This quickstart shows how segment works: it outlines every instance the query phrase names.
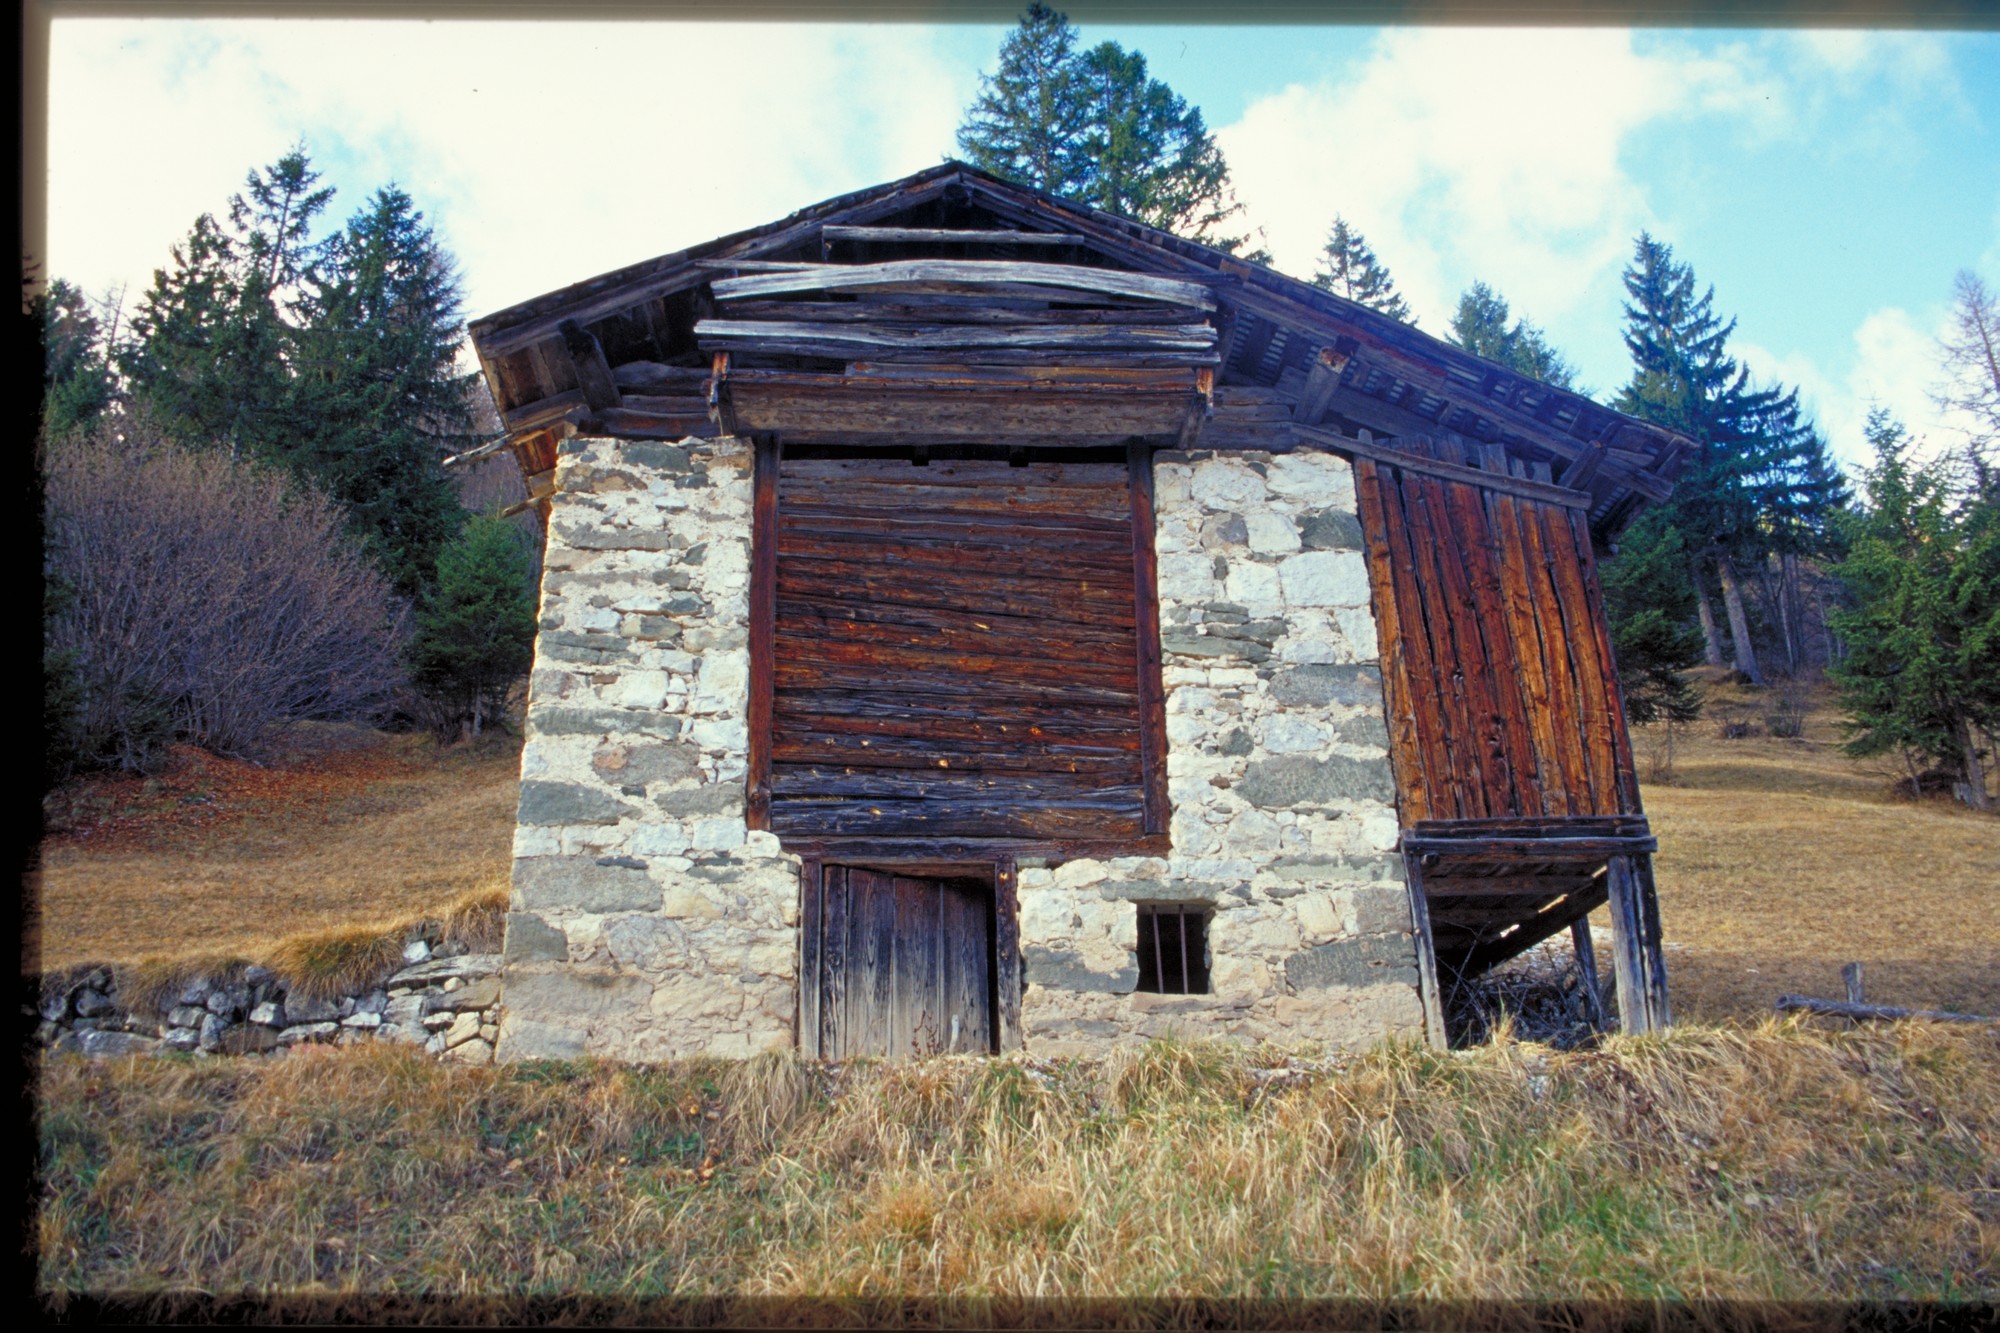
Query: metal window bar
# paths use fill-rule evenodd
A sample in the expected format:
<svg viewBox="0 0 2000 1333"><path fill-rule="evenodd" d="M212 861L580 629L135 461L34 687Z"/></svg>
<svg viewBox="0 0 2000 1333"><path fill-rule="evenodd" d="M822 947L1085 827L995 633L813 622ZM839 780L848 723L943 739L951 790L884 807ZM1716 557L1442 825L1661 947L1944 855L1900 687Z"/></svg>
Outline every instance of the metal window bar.
<svg viewBox="0 0 2000 1333"><path fill-rule="evenodd" d="M1138 958L1140 975L1137 988L1144 992L1168 994L1205 994L1209 991L1206 929L1208 914L1199 908L1191 909L1185 904L1140 905L1139 910Z"/></svg>

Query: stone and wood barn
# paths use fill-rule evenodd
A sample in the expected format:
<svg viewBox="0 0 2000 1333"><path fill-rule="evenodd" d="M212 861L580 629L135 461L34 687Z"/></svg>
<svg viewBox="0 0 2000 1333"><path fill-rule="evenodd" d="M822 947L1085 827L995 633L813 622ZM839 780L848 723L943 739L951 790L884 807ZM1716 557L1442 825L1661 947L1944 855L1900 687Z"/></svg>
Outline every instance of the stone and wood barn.
<svg viewBox="0 0 2000 1333"><path fill-rule="evenodd" d="M1439 992L1565 930L1587 951L1586 913L1611 904L1617 1005L1627 1030L1668 1021L1650 852L1594 564L1639 506L1667 496L1687 441L1469 355L1386 316L1200 245L950 164L585 282L477 321L472 337L548 534L505 953L501 1058L588 1053L642 1060L790 1047L824 1057L1028 1049L1060 1053L1157 1033L1356 1045L1401 1032L1444 1041Z"/></svg>

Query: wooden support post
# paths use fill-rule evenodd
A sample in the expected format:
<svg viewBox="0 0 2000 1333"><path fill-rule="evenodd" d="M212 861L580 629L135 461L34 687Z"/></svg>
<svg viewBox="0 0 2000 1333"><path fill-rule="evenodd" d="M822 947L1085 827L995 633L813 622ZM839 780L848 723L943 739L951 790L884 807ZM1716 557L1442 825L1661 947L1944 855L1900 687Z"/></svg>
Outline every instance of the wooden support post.
<svg viewBox="0 0 2000 1333"><path fill-rule="evenodd" d="M1019 911L1016 860L1010 856L996 861L993 872L994 916L995 1039L999 1052L1021 1049L1023 1043L1020 1008L1022 993L1022 960L1019 942Z"/></svg>
<svg viewBox="0 0 2000 1333"><path fill-rule="evenodd" d="M1643 854L1633 857L1635 876L1639 890L1638 901L1641 917L1650 1007L1654 1016L1654 1028L1671 1026L1672 1020L1663 950L1663 937L1651 854Z"/></svg>
<svg viewBox="0 0 2000 1333"><path fill-rule="evenodd" d="M1419 857L1405 856L1407 886L1411 907L1419 980L1419 987L1428 1044L1438 1050L1448 1049L1449 1043L1444 1021L1434 942Z"/></svg>
<svg viewBox="0 0 2000 1333"><path fill-rule="evenodd" d="M1851 961L1842 968L1842 975L1848 1004L1861 1005L1865 1003L1861 963Z"/></svg>
<svg viewBox="0 0 2000 1333"><path fill-rule="evenodd" d="M798 981L796 1044L800 1055L805 1058L821 1059L822 1029L822 862L816 858L805 858L801 867L801 951Z"/></svg>
<svg viewBox="0 0 2000 1333"><path fill-rule="evenodd" d="M1593 941L1590 932L1588 915L1574 921L1570 928L1583 995L1584 1009L1586 1020L1594 1031L1602 1031L1606 1024L1605 1009L1599 985Z"/></svg>
<svg viewBox="0 0 2000 1333"><path fill-rule="evenodd" d="M1649 855L1611 857L1606 872L1614 942L1614 965L1622 1030L1630 1035L1655 1031L1669 1024L1663 961L1659 950L1657 905L1654 897Z"/></svg>
<svg viewBox="0 0 2000 1333"><path fill-rule="evenodd" d="M748 709L748 761L746 773L746 823L751 830L768 830L770 818L772 722L775 674L775 603L778 489L781 448L775 436L760 435L753 441L753 486L752 541L749 598L750 675Z"/></svg>

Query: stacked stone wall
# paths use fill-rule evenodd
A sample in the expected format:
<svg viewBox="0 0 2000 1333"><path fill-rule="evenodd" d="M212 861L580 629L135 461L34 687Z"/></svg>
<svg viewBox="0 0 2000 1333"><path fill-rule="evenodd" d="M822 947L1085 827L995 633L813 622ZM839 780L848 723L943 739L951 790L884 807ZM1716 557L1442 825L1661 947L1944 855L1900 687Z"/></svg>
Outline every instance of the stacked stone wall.
<svg viewBox="0 0 2000 1333"><path fill-rule="evenodd" d="M379 983L346 995L302 996L270 969L253 964L188 979L148 1004L132 1004L120 990L117 968L82 965L41 979L37 1036L46 1048L100 1057L177 1052L195 1055L282 1055L300 1045L391 1041L420 1047L432 1055L481 1064L492 1059L500 1012L499 955L470 953L461 945L443 945L436 953L420 938L406 944L403 967Z"/></svg>
<svg viewBox="0 0 2000 1333"><path fill-rule="evenodd" d="M1332 455L1158 454L1155 478L1172 854L1022 865L1018 879L1024 971L1023 1032L1030 1049L1060 1054L1163 1033L1356 1045L1422 1025L1367 580L1349 465ZM768 833L746 831L750 449L742 440L662 444L574 441L558 466L522 772L500 1059L591 1054L646 1060L697 1054L739 1056L792 1044L797 990L799 863ZM1137 994L1137 919L1141 903L1197 904L1211 913L1212 995Z"/></svg>
<svg viewBox="0 0 2000 1333"><path fill-rule="evenodd" d="M1045 1052L1081 1051L1111 1039L1177 1034L1357 1045L1421 1027L1414 942L1402 873L1375 635L1350 466L1330 454L1194 453L1156 454L1154 479L1172 854L1026 867L1019 874L1025 993L1021 1015L1027 1044ZM1138 907L1144 902L1194 904L1209 912L1212 995L1174 996L1137 993Z"/></svg>
<svg viewBox="0 0 2000 1333"><path fill-rule="evenodd" d="M747 831L745 814L751 453L748 441L726 438L678 445L600 440L571 441L557 467L530 695L505 957L507 1005L500 1059L596 1055L647 1061L694 1054L739 1056L792 1043L797 951L798 864L769 833Z"/></svg>

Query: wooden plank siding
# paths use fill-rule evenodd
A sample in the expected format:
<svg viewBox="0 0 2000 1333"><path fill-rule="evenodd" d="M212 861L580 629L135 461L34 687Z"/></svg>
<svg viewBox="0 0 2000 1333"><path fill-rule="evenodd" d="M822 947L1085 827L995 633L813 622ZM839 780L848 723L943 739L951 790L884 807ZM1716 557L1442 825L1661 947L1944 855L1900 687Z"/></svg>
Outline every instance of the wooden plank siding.
<svg viewBox="0 0 2000 1333"><path fill-rule="evenodd" d="M1404 822L1639 814L1630 747L1596 584L1586 516L1581 510L1393 465L1379 457L1356 457L1355 468L1382 653L1393 761ZM1445 438L1396 441L1400 449L1468 468L1504 465L1503 455Z"/></svg>
<svg viewBox="0 0 2000 1333"><path fill-rule="evenodd" d="M1138 585L1151 573L1151 534L1134 529L1135 507L1150 521L1150 493L1122 463L959 460L920 466L908 457L774 458L775 450L759 456L773 465L769 584L753 576L753 603L768 589L769 635L753 628L753 709L769 740L753 725L751 805L789 845L820 839L1136 840L1165 826L1163 716L1158 702L1156 613ZM769 712L757 703L759 657L769 662Z"/></svg>

